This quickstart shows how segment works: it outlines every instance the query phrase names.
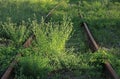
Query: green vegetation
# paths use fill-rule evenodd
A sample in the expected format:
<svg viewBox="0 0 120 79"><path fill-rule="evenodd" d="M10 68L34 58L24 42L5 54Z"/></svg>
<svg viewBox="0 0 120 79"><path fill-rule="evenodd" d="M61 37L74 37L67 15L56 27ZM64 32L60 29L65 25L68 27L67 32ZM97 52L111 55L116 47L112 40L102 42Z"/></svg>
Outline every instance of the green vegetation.
<svg viewBox="0 0 120 79"><path fill-rule="evenodd" d="M30 29L23 23L21 25L17 26L16 24L9 22L7 23L5 23L1 24L1 28L2 30L1 35L3 38L7 38L12 41L13 45L16 47L20 47L25 40L27 36L28 38L29 32L28 30Z"/></svg>
<svg viewBox="0 0 120 79"><path fill-rule="evenodd" d="M84 14L84 22L85 20L88 24L90 29L91 29L95 36L96 40L98 40L101 44L103 46L107 45L111 47L112 46L114 45L112 44L118 44L119 42L119 33L117 29L119 29L120 17L120 13L118 9L120 8L120 3L118 2L113 3L109 2L107 4L103 4L103 3L99 1L91 2L82 1L84 2L81 2L79 7L80 7L79 9L82 14ZM108 40L109 38L109 42Z"/></svg>
<svg viewBox="0 0 120 79"><path fill-rule="evenodd" d="M18 58L19 62L16 66L14 71L16 79L69 79L69 77L76 79L76 78L83 79L105 79L101 76L102 74L102 65L106 60L110 62L117 73L120 77L120 48L120 38L119 34L120 34L119 28L120 18L120 2L116 0L79 0L22 0L0 0L0 69L0 78L8 66L17 53L22 53L23 57ZM83 28L80 27L82 22L86 22L95 38L99 43L100 49L94 53L91 52L88 43L86 43L87 39ZM35 38L32 44L29 48L23 48L22 46L28 37L34 34ZM79 17L78 13L83 14L84 18ZM6 45L7 42L10 45Z"/></svg>
<svg viewBox="0 0 120 79"><path fill-rule="evenodd" d="M31 26L35 26L33 28L33 33L34 33L36 37L36 41L38 45L38 47L40 47L41 52L45 53L45 52L47 53L52 51L61 52L65 50L65 44L68 39L69 39L72 29L72 22L68 21L71 19L65 17L62 19L64 20L59 23L54 23L52 22L46 23L45 24L43 20L40 24L37 24L34 20L33 23Z"/></svg>
<svg viewBox="0 0 120 79"><path fill-rule="evenodd" d="M2 74L3 74L5 69L7 69L7 68L10 63L10 61L14 58L14 54L15 56L17 52L16 51L14 47L0 47L0 68L1 66L0 72L0 76L2 76Z"/></svg>

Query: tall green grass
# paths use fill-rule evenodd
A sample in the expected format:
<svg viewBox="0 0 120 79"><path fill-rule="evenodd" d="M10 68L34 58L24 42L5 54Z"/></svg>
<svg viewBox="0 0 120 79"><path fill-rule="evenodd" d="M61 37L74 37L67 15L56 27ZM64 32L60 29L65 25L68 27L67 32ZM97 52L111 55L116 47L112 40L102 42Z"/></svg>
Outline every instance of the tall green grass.
<svg viewBox="0 0 120 79"><path fill-rule="evenodd" d="M58 52L66 51L65 50L65 46L66 42L70 37L71 32L72 34L72 30L73 26L70 18L63 17L63 20L59 22L51 22L45 23L43 19L42 22L39 24L37 24L34 20L31 26L35 26L33 27L33 31L36 37L36 40L38 47L39 45L40 51L44 52L42 53L47 53L51 51Z"/></svg>
<svg viewBox="0 0 120 79"><path fill-rule="evenodd" d="M20 47L19 46L21 47L22 45L28 37L30 32L28 27L24 24L24 21L21 25L17 26L16 24L9 21L8 22L2 23L1 22L1 27L2 31L0 33L2 38L5 38L11 40L13 45L16 47Z"/></svg>
<svg viewBox="0 0 120 79"><path fill-rule="evenodd" d="M24 51L23 49L19 52L23 52L24 57L20 58L20 62L21 63L17 64L16 71L16 76L14 76L18 79L45 79L50 76L51 73L60 69L62 69L70 71L78 70L79 74L77 73L79 76L82 75L86 75L91 79L92 79L97 76L101 77L100 76L102 72L102 68L100 64L104 62L104 59L109 59L109 60L113 65L116 69L119 74L119 56L118 52L120 52L115 50L111 52L116 52L117 52L117 56L114 56L108 53L112 51L98 51L98 52L94 54L90 53L84 53L90 51L87 49L85 49L85 43L83 43L85 38L83 36L81 29L82 30L79 26L79 22L83 21L87 22L90 27L96 38L100 44L104 46L106 45L111 47L111 48L117 43L119 43L119 33L120 33L118 29L119 27L119 9L120 4L117 2L112 3L108 0L100 0L102 1L96 0L87 0L81 1L80 7L79 8L84 16L84 19L80 19L77 14L78 13L77 8L77 4L78 0L65 0L67 1L61 0L8 0L0 0L0 22L1 20L0 27L0 37L4 37L8 39L12 40L14 46L18 49L31 33L34 33L36 37L35 36L35 41L32 42L34 43L31 48L25 49ZM78 39L80 43L80 50L77 54L72 51L66 51L65 48L66 43L70 38L72 34L73 29L76 31L81 31L80 33L80 38ZM63 1L60 5L48 18L52 18L50 23L48 20L47 18L47 22L44 22L44 19L40 20L43 15L43 18L61 1ZM7 57L9 58L12 57L10 54L10 57L6 56L2 53L6 54L8 53L3 51L9 50L6 48L1 49L0 47L0 55L1 59L0 64L3 63L4 59ZM6 68L6 64L5 63L0 71L2 74L4 70L1 70ZM63 15L67 15L66 14L70 15L72 18L63 17ZM10 16L11 20L11 21L7 20ZM86 51L81 54L82 53L78 53L82 51ZM13 55L13 52L9 51L7 52L9 52ZM5 60L7 64L8 62L7 61ZM58 73L60 72L56 72L54 73ZM77 38L79 37L74 37ZM97 72L99 73L94 73Z"/></svg>
<svg viewBox="0 0 120 79"><path fill-rule="evenodd" d="M7 68L12 60L12 57L13 59L15 54L16 56L17 50L13 47L2 47L4 46L0 47L0 68L1 66L0 71L0 77L3 77L1 76L5 73L4 72Z"/></svg>
<svg viewBox="0 0 120 79"><path fill-rule="evenodd" d="M67 1L64 1L60 0L62 1L52 0L33 0L35 1L31 0L6 0L8 1L3 0L1 1L0 2L0 21L5 22L7 21L7 18L11 18L12 22L19 24L24 20L25 22L27 21L28 23L28 19L29 19L33 20L35 15L36 17L37 15L36 19L40 22L42 15L45 18L48 13L59 3L62 3L59 5L61 6L56 9L58 10L55 10L56 12L51 13L55 15L52 15L55 17L53 18L58 17L60 18L63 14L64 16L65 11L61 11L61 9L64 10L68 8L67 5L68 7ZM57 15L62 15L60 16ZM59 18L55 18L57 19Z"/></svg>
<svg viewBox="0 0 120 79"><path fill-rule="evenodd" d="M45 23L43 19L41 23L37 23L37 21L35 20L31 22L33 23L29 26L32 26L33 32L35 35L35 39L34 43L35 43L31 50L33 51L26 52L29 54L24 55L26 56L20 59L20 64L21 70L16 73L21 73L20 75L16 75L16 77L21 78L21 77L26 78L24 77L31 78L36 78L45 79L50 72L51 74L51 71L61 69L72 69L73 67L75 68L78 62L77 58L78 57L71 53L70 54L65 51L65 46L66 42L69 38L71 33L72 33L72 27L73 29L72 23L70 18L64 17L63 16L63 20L59 22L51 22ZM31 75L31 77L28 76ZM74 59L76 60L73 60Z"/></svg>
<svg viewBox="0 0 120 79"><path fill-rule="evenodd" d="M112 45L117 46L113 44L118 44L119 40L118 42L118 38L120 38L119 36L119 32L117 30L119 27L120 17L120 13L118 9L120 8L120 3L117 2L113 3L109 1L108 2L107 4L104 4L100 1L93 1L89 2L85 1L81 1L79 8L81 15L82 13L84 17L85 18L81 20L85 22L89 24L88 25L90 29L94 35L97 40L101 43L101 45L107 46L111 47L109 46L113 47L114 46ZM115 38L117 39L114 39Z"/></svg>

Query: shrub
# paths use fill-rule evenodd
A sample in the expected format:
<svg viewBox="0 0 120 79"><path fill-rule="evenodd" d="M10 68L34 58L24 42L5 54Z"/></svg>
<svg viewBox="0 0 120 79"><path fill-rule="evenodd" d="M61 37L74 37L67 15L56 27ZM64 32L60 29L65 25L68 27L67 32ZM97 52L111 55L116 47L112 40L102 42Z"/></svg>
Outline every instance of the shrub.
<svg viewBox="0 0 120 79"><path fill-rule="evenodd" d="M18 47L19 45L20 47L29 35L29 30L28 32L29 28L27 28L27 27L24 23L24 21L22 24L18 26L15 24L9 21L7 22L6 22L1 25L2 29L2 37L12 40L14 46Z"/></svg>
<svg viewBox="0 0 120 79"><path fill-rule="evenodd" d="M40 78L41 79L45 79L47 77L48 73L49 72L50 72L52 68L49 66L49 59L47 58L43 58L39 56L33 56L31 57L25 57L21 58L19 65L20 63L20 69L21 67L20 72L21 73L23 73L19 76L23 75L28 77L26 78L30 78L30 77L34 79Z"/></svg>
<svg viewBox="0 0 120 79"><path fill-rule="evenodd" d="M2 76L4 72L7 68L14 57L17 52L15 48L13 47L0 47L0 68L1 66L0 71L0 78Z"/></svg>
<svg viewBox="0 0 120 79"><path fill-rule="evenodd" d="M34 21L33 22L31 26L35 26L33 27L33 31L36 37L36 41L38 46L39 46L40 50L40 52L44 53L48 53L52 51L54 52L58 52L56 53L60 52L65 51L65 46L66 42L69 38L72 31L72 24L69 18L64 17L63 19L64 20L59 23L55 22L57 23L48 22L50 23L44 23L44 21L43 21L39 24Z"/></svg>

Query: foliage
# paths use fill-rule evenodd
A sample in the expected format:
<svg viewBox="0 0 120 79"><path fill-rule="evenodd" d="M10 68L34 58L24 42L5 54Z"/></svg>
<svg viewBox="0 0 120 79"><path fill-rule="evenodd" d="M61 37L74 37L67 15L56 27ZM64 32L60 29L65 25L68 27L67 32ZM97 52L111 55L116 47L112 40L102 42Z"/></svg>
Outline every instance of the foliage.
<svg viewBox="0 0 120 79"><path fill-rule="evenodd" d="M89 76L91 78L97 77L101 75L102 71L102 65L101 65L107 58L111 58L111 60L113 56L106 53L107 52L103 50L99 50L96 54L90 53L79 54L79 55L68 52L63 52L55 54L54 53L50 55L50 53L47 57L47 55L43 55L36 53L40 51L36 50L33 50L33 52L31 52L31 48L30 50L28 50L24 53L32 53L29 55L24 56L26 57L20 58L20 62L18 66L20 68L19 72L17 68L16 77L20 79L21 79L21 76L24 79L32 78L30 79L38 78L43 79L48 78L52 72L55 76L55 74L59 74L60 77L59 71L56 71L60 69L76 72L73 74L77 75L75 74L84 75L82 74ZM77 73L77 71L81 72L82 73ZM96 74L93 73L96 72ZM47 72L44 72L45 71ZM97 72L98 71L100 72ZM29 76L30 75L32 76Z"/></svg>
<svg viewBox="0 0 120 79"><path fill-rule="evenodd" d="M84 19L81 19L82 21L87 22L90 29L94 35L95 38L99 41L102 46L104 45L105 46L111 46L117 44L118 44L119 40L119 32L117 30L119 27L120 20L119 19L120 13L118 9L120 8L120 3L117 2L113 3L108 1L108 4L104 4L100 1L89 1L91 2L85 1L81 1L79 8L80 13L84 15ZM109 38L109 42L108 40Z"/></svg>
<svg viewBox="0 0 120 79"><path fill-rule="evenodd" d="M76 4L80 0L23 0L0 0L0 37L3 38L7 39L12 41L13 45L13 47L0 47L0 64L1 66L0 75L2 75L4 71L7 67L10 62L14 57L16 53L21 52L25 56L21 58L19 58L20 63L17 64L15 69L16 78L19 79L47 79L51 74L56 75L54 79L58 79L62 76L61 75L59 70L67 70L71 75L71 72L74 72L74 75L78 74L80 76L86 75L89 79L98 79L98 77L101 77L102 69L102 64L107 60L111 63L113 67L117 72L119 75L120 73L120 53L119 46L120 41L119 40L120 36L119 35L120 33L118 29L119 29L120 17L120 11L119 13L120 3L116 0L84 0L80 1L80 5ZM80 22L87 22L88 26L101 46L109 47L108 50L101 49L94 53L89 52L89 50L86 43L86 38L83 29L78 26L82 23ZM25 49L21 48L21 47L23 43L28 37L32 33L34 33L35 37L35 39L31 47ZM51 10L55 8L58 4L59 6L46 18L46 16ZM78 13L78 8L80 12L80 13L84 15L83 19L79 18ZM73 46L73 48L79 48L79 50L75 51L71 51L72 47ZM70 47L71 48L67 49L67 43L68 43L71 42ZM79 43L79 44L75 46L73 45L71 45L75 43ZM65 75L65 72L61 73ZM68 16L63 16L66 15Z"/></svg>
<svg viewBox="0 0 120 79"><path fill-rule="evenodd" d="M31 26L35 26L33 27L33 31L36 37L36 41L40 49L40 52L45 53L52 52L50 51L54 52L52 51L57 52L61 52L65 50L65 46L66 42L69 38L72 31L72 21L71 23L70 18L68 18L64 17L63 20L63 21L56 23L58 22L54 23L50 22L48 23L44 23L44 21L43 21L39 24L37 24L34 20Z"/></svg>
<svg viewBox="0 0 120 79"><path fill-rule="evenodd" d="M62 1L52 0L33 0L35 1L31 0L6 0L8 1L3 0L1 1L0 2L0 21L5 22L7 21L7 18L11 18L12 22L15 23L20 24L21 22L21 21L25 20L23 21L28 22L28 19L34 20L34 16L38 16L36 18L38 22L40 22L42 15L45 18L48 13L57 5L60 3L60 7L55 10L55 12L50 13L53 14L55 20L55 16L56 17L57 17L61 18L60 16L64 15L65 12L64 11L60 11L62 10L60 9L65 10L65 8L68 9L65 7L69 6L67 4L67 0L66 1L60 0ZM57 19L59 18L56 18Z"/></svg>
<svg viewBox="0 0 120 79"><path fill-rule="evenodd" d="M21 25L17 26L17 25L13 23L8 21L8 22L1 24L2 34L1 32L2 36L2 37L7 38L11 40L12 40L13 44L13 45L17 47L22 45L26 38L27 36L28 38L29 33L28 29L30 28L26 28L28 27L24 24L24 21Z"/></svg>
<svg viewBox="0 0 120 79"><path fill-rule="evenodd" d="M120 67L120 55L119 50L120 52L119 48L113 48L107 52L111 53L111 57L109 58L110 62L118 75L120 75L120 69L119 71Z"/></svg>
<svg viewBox="0 0 120 79"><path fill-rule="evenodd" d="M92 54L91 61L92 62L94 62L94 64L99 63L105 63L107 59L108 61L110 57L110 54L107 53L107 51L100 49L102 50L98 50L96 53Z"/></svg>
<svg viewBox="0 0 120 79"><path fill-rule="evenodd" d="M38 78L45 79L46 76L47 78L47 73L51 71L52 68L49 66L49 60L46 58L41 57L37 56L33 56L29 57L25 57L21 58L21 60L19 64L21 65L18 67L21 67L20 72L21 73L23 74L21 75L27 76L28 78L32 77L30 78L37 79Z"/></svg>
<svg viewBox="0 0 120 79"><path fill-rule="evenodd" d="M79 60L77 56L76 55L71 53L72 54L66 53L68 52L63 52L55 54L52 52L53 54L50 55L50 53L47 57L47 55L43 55L39 54L38 56L37 52L39 52L39 50L30 49L24 50L25 53L29 53L27 54L23 57L19 59L20 63L17 65L16 70L17 68L16 73L16 78L21 79L30 79L28 78L35 79L44 79L49 77L52 72L56 71L57 74L57 70L62 69L66 69L71 70L77 67L78 67Z"/></svg>
<svg viewBox="0 0 120 79"><path fill-rule="evenodd" d="M0 71L0 78L2 76L4 72L7 68L11 61L14 57L14 56L17 52L14 47L0 47L0 68L1 66Z"/></svg>

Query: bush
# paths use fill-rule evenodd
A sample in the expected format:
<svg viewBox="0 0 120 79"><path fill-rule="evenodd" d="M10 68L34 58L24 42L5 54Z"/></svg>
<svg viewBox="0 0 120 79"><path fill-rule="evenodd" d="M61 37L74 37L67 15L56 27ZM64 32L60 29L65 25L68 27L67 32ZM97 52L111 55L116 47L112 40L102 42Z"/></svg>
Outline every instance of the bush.
<svg viewBox="0 0 120 79"><path fill-rule="evenodd" d="M44 23L44 21L43 21L39 24L34 21L33 22L31 26L35 26L33 27L33 31L36 37L36 42L38 43L36 43L38 46L40 50L40 52L44 53L48 53L52 51L53 52L60 52L65 51L65 46L66 42L69 38L72 31L72 27L73 27L71 22L69 18L64 17L63 19L64 20L59 23L55 22L57 23L48 22L50 23Z"/></svg>
<svg viewBox="0 0 120 79"><path fill-rule="evenodd" d="M6 38L7 39L12 40L13 45L16 47L22 46L23 43L29 35L30 31L29 33L29 29L24 23L24 21L21 25L17 26L16 24L9 21L8 22L2 23L1 26L2 32L0 33L2 37L2 38Z"/></svg>
<svg viewBox="0 0 120 79"><path fill-rule="evenodd" d="M15 48L13 47L0 47L0 68L1 66L0 71L0 78L2 76L4 72L7 68L12 60L16 54L17 52Z"/></svg>
<svg viewBox="0 0 120 79"><path fill-rule="evenodd" d="M21 75L27 76L28 78L32 77L31 78L35 79L39 78L44 79L47 77L48 72L50 72L52 68L49 66L49 59L47 58L43 58L39 56L34 56L30 57L25 57L21 58L19 65L20 63L20 69L21 67L20 72L21 73L23 74Z"/></svg>

